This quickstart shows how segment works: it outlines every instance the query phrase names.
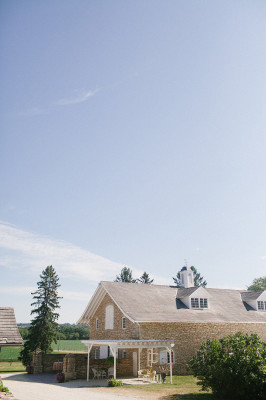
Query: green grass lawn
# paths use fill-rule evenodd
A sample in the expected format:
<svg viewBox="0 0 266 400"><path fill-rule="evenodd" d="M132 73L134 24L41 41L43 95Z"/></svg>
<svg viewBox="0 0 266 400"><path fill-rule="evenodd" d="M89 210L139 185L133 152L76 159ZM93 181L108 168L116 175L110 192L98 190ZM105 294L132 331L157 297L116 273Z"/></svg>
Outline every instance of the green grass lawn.
<svg viewBox="0 0 266 400"><path fill-rule="evenodd" d="M0 361L0 376L1 374L1 373L18 372L25 372L25 366L19 361L10 361L12 362L6 361Z"/></svg>
<svg viewBox="0 0 266 400"><path fill-rule="evenodd" d="M202 392L200 386L197 385L197 379L192 376L173 376L173 383L171 386L169 377L166 378L166 384L136 385L126 385L122 387L116 388L107 388L106 391L110 389L110 393L116 394L122 396L124 391L132 392L132 395L135 395L147 393L147 398L154 396L154 399L167 400L215 400L215 397L209 392Z"/></svg>
<svg viewBox="0 0 266 400"><path fill-rule="evenodd" d="M86 346L79 340L60 340L60 342L54 343L52 345L53 351L56 352L57 352L59 348L60 353L61 352L68 351L78 351L76 352L82 351L87 352L87 346Z"/></svg>
<svg viewBox="0 0 266 400"><path fill-rule="evenodd" d="M16 360L18 359L21 348L22 347L1 347L0 358L0 360L10 360L8 359Z"/></svg>

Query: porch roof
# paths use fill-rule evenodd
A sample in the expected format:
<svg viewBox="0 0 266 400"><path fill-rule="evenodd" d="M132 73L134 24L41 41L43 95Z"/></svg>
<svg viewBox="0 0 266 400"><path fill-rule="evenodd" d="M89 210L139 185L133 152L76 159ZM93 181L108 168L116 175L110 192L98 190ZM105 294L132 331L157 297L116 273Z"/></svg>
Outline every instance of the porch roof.
<svg viewBox="0 0 266 400"><path fill-rule="evenodd" d="M125 339L127 340L82 340L82 343L89 347L94 346L107 346L118 349L125 348L155 348L170 347L174 347L174 340L149 340L133 339L129 340Z"/></svg>

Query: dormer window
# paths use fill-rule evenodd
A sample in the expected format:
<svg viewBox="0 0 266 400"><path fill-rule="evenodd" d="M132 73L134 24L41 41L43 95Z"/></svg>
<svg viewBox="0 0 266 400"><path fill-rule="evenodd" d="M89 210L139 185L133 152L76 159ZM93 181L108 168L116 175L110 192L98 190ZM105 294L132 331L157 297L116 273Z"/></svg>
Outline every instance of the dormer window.
<svg viewBox="0 0 266 400"><path fill-rule="evenodd" d="M258 308L258 310L261 311L266 311L266 301L259 301L257 302Z"/></svg>
<svg viewBox="0 0 266 400"><path fill-rule="evenodd" d="M199 309L208 308L208 299L206 298L191 298L191 308L194 309Z"/></svg>

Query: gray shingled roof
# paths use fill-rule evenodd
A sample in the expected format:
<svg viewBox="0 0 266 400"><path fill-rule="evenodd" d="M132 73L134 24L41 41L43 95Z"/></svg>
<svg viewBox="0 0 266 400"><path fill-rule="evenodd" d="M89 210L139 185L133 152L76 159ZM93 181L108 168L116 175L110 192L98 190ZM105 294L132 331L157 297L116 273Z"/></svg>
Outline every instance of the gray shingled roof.
<svg viewBox="0 0 266 400"><path fill-rule="evenodd" d="M245 301L256 300L263 292L263 290L259 290L261 291L246 291L241 293L241 294L243 301Z"/></svg>
<svg viewBox="0 0 266 400"><path fill-rule="evenodd" d="M237 322L250 323L261 322L266 323L266 313L253 310L242 301L241 296L242 290L222 289L216 289L204 288L211 296L209 303L209 309L200 310L188 309L181 301L176 299L177 287L159 285L134 283L109 282L103 281L100 285L107 291L124 313L134 321L143 322Z"/></svg>
<svg viewBox="0 0 266 400"><path fill-rule="evenodd" d="M190 296L190 295L196 291L199 287L192 287L188 288L178 288L177 290L177 294L178 292L177 298L181 299L182 298Z"/></svg>
<svg viewBox="0 0 266 400"><path fill-rule="evenodd" d="M23 341L18 329L15 317L14 309L10 307L0 307L0 346L5 346L15 345L19 346L23 344Z"/></svg>

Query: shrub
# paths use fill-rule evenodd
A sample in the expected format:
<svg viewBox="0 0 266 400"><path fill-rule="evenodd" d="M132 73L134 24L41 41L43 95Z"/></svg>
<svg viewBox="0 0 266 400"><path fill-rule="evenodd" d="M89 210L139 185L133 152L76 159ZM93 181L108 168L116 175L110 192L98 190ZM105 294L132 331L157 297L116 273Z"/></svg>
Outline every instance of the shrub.
<svg viewBox="0 0 266 400"><path fill-rule="evenodd" d="M10 394L11 394L7 387L5 387L4 388L3 383L0 375L0 392L4 392Z"/></svg>
<svg viewBox="0 0 266 400"><path fill-rule="evenodd" d="M219 340L214 340L203 343L197 355L192 358L188 364L193 373L199 380L198 384L202 386L202 390L207 390L211 389L216 397L231 400L249 400L251 399L262 400L266 398L266 343L260 340L257 334L248 334L239 333L228 336Z"/></svg>
<svg viewBox="0 0 266 400"><path fill-rule="evenodd" d="M117 380L114 378L112 378L107 381L108 383L108 387L114 387L123 386L123 384L121 380Z"/></svg>

